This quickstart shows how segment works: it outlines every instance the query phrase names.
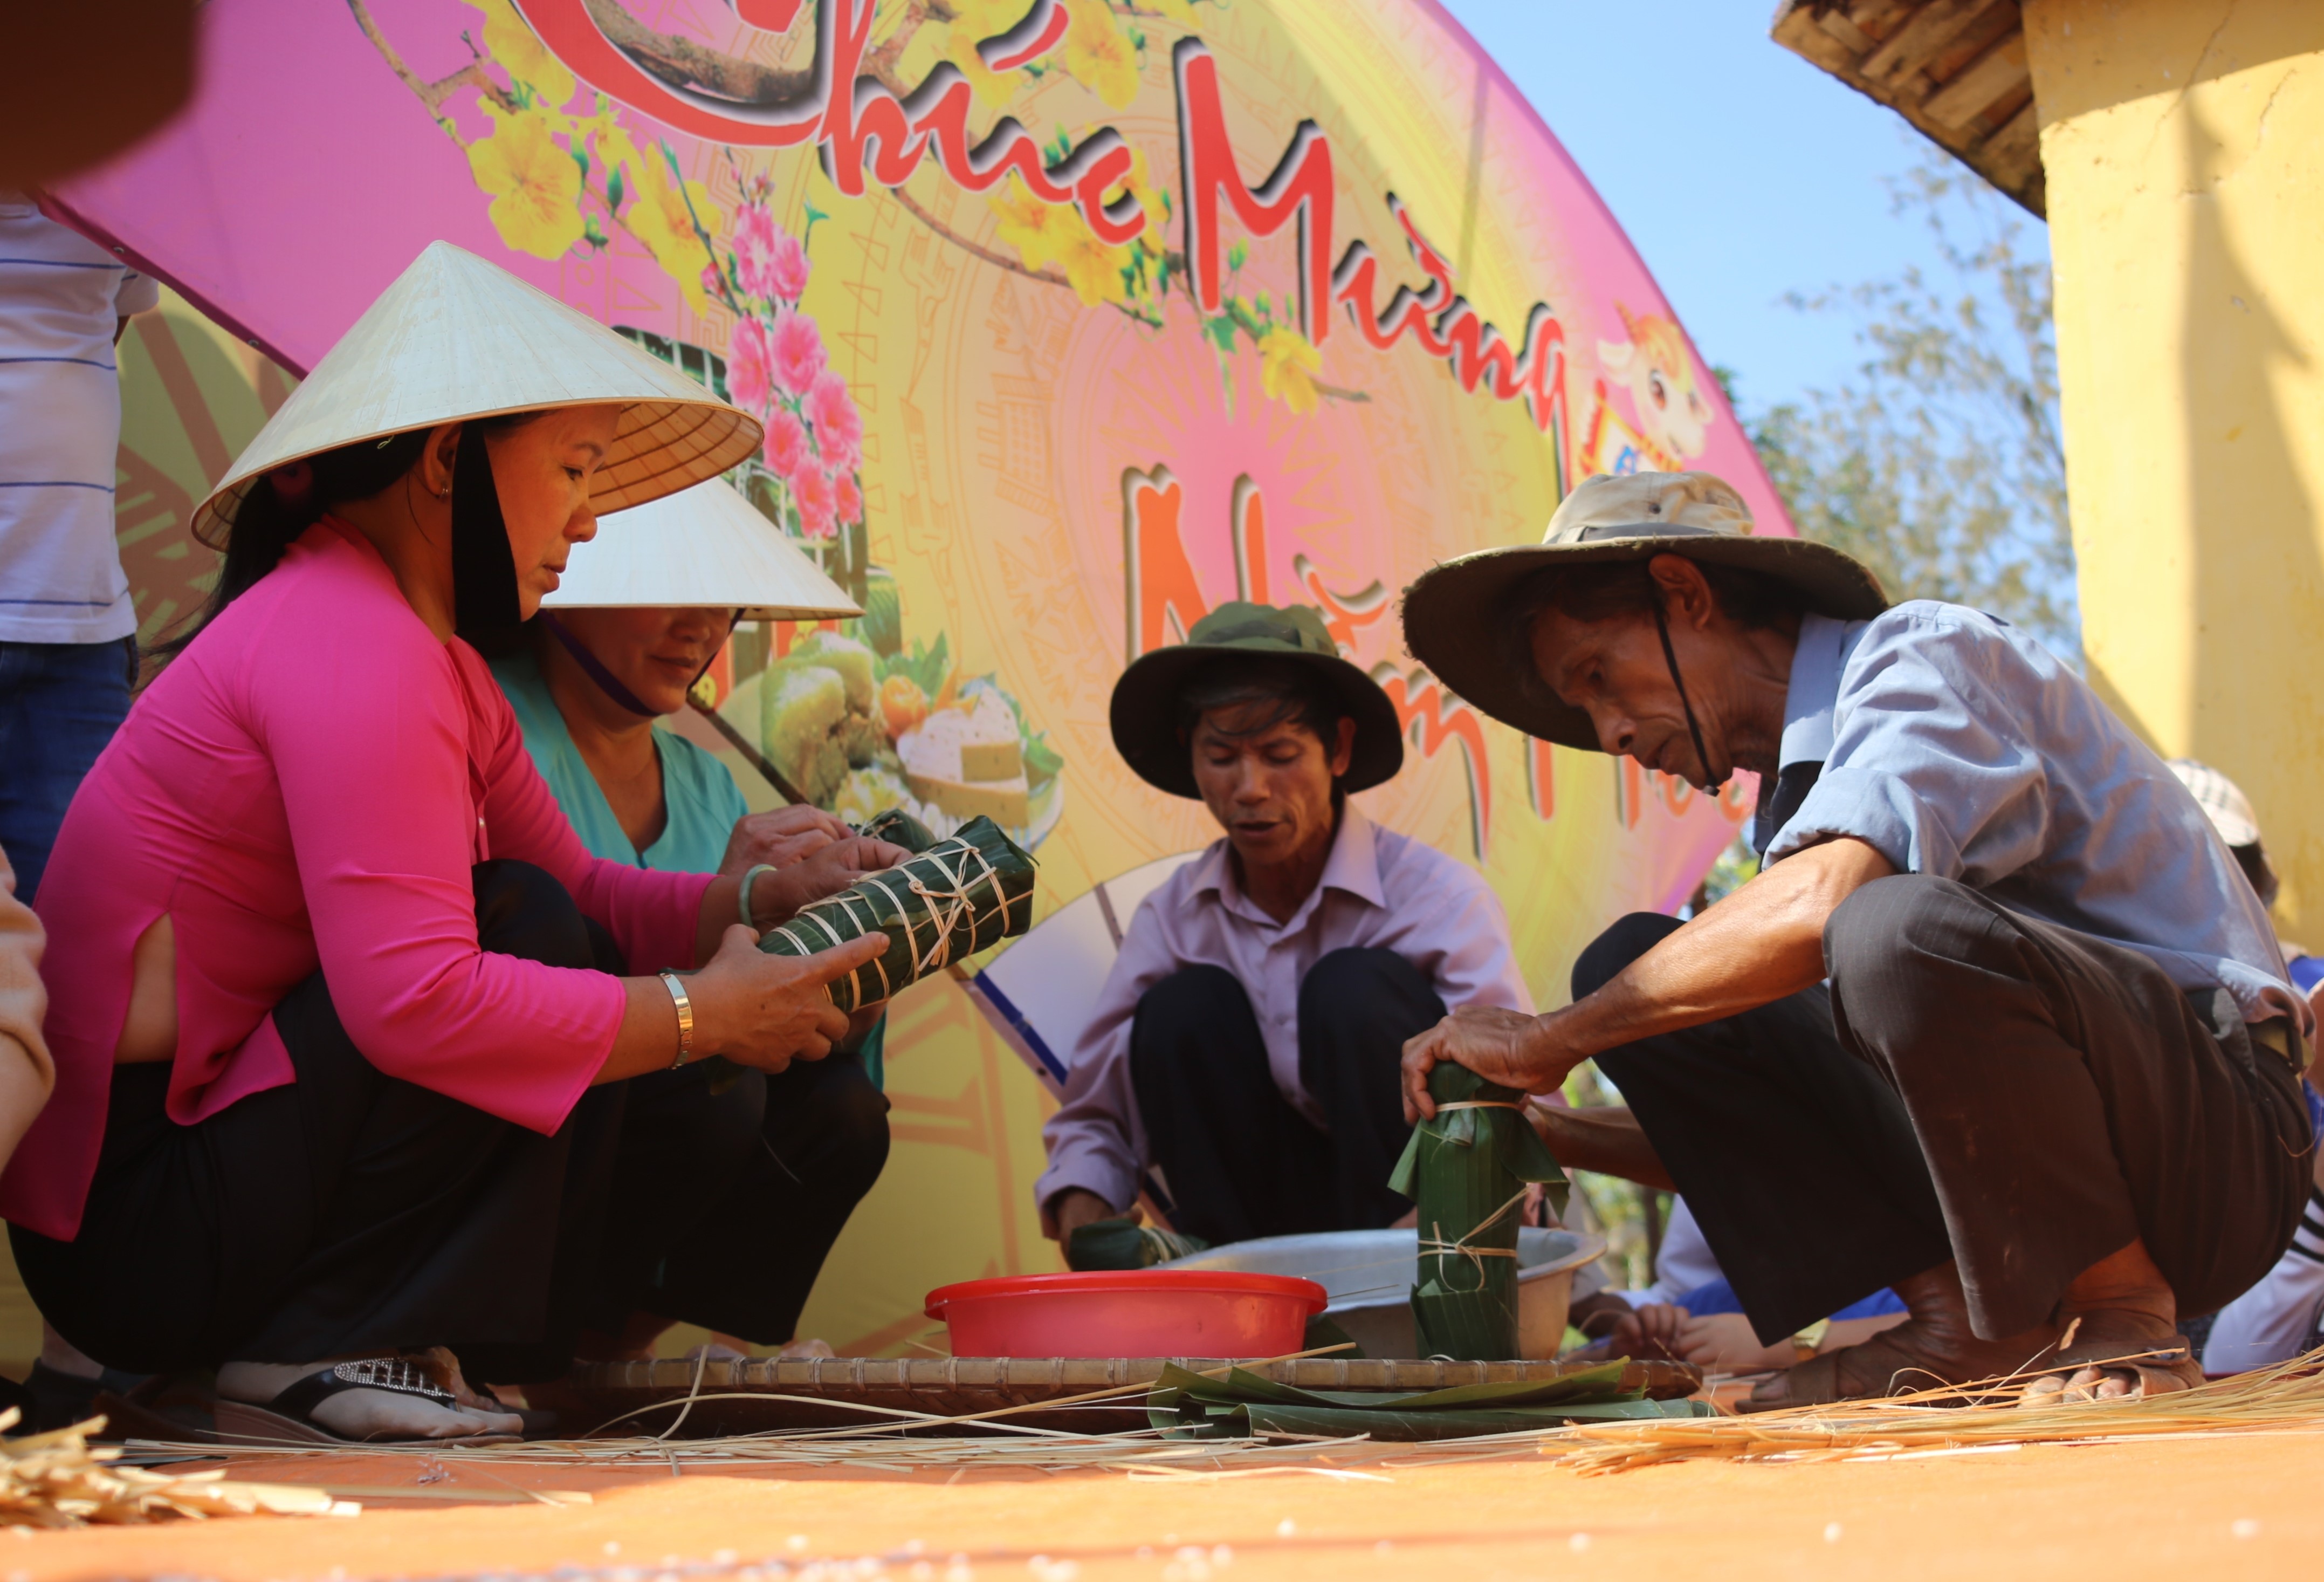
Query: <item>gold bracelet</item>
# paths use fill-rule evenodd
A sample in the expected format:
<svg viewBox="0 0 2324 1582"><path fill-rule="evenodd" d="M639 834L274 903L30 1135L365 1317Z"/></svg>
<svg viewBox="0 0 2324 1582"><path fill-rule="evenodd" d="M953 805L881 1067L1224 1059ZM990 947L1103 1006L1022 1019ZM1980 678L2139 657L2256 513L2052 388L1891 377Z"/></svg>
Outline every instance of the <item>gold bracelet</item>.
<svg viewBox="0 0 2324 1582"><path fill-rule="evenodd" d="M677 974L664 969L657 975L668 988L674 1001L678 1022L678 1036L677 1054L669 1069L674 1070L687 1063L692 1054L692 1037L694 1027L694 1015L688 994Z"/></svg>

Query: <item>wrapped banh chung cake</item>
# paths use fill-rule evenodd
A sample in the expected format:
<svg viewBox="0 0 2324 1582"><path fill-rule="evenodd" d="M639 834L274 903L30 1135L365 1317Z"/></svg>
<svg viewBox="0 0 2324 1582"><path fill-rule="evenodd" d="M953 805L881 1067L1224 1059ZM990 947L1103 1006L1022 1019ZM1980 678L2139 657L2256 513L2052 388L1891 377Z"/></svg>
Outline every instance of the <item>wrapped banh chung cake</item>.
<svg viewBox="0 0 2324 1582"><path fill-rule="evenodd" d="M770 953L803 958L872 931L885 932L890 940L885 954L829 985L835 1005L845 1013L885 1000L919 978L1028 930L1031 921L1035 861L989 819L978 817L958 832L894 868L868 875L848 889L803 908L790 921L764 934L760 948Z"/></svg>
<svg viewBox="0 0 2324 1582"><path fill-rule="evenodd" d="M887 742L875 717L875 660L869 647L835 632L820 631L803 638L788 655L770 665L761 681L761 738L770 759L801 796L816 805L828 805L852 769L872 764Z"/></svg>

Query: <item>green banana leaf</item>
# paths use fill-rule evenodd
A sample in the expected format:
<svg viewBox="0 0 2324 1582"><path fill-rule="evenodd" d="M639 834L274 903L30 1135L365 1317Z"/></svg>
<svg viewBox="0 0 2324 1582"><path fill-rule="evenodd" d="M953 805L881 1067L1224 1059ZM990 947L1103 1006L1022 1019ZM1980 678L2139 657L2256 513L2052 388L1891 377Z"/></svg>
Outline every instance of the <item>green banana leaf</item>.
<svg viewBox="0 0 2324 1582"><path fill-rule="evenodd" d="M979 817L951 837L894 868L867 875L853 886L805 907L788 923L768 931L760 941L762 952L804 957L872 931L885 932L890 943L885 954L828 985L834 1004L844 1013L887 1000L911 983L1008 938L1024 934L1031 921L1035 861L989 819Z"/></svg>
<svg viewBox="0 0 2324 1582"><path fill-rule="evenodd" d="M1420 1354L1462 1360L1507 1360L1517 1356L1518 1330L1516 1249L1520 1221L1517 1200L1531 1182L1551 1183L1551 1200L1563 1214L1565 1178L1557 1162L1523 1113L1515 1107L1446 1108L1417 1125L1388 1182L1390 1189L1416 1201L1421 1242L1420 1279L1411 1293ZM1431 1071L1430 1092L1438 1104L1510 1106L1523 1103L1521 1092L1489 1082L1466 1068L1445 1062Z"/></svg>
<svg viewBox="0 0 2324 1582"><path fill-rule="evenodd" d="M1069 1269L1078 1272L1135 1270L1169 1262L1209 1248L1205 1241L1120 1217L1093 1222L1076 1228L1066 1241L1065 1257Z"/></svg>
<svg viewBox="0 0 2324 1582"><path fill-rule="evenodd" d="M1247 1438L1268 1434L1411 1441L1544 1429L1576 1422L1619 1421L1710 1415L1709 1404L1694 1401L1653 1402L1621 1385L1621 1363L1551 1380L1490 1383L1419 1392L1305 1391L1237 1367L1222 1381L1168 1364L1148 1399L1150 1423L1172 1438Z"/></svg>
<svg viewBox="0 0 2324 1582"><path fill-rule="evenodd" d="M859 828L859 833L901 847L916 855L926 853L937 844L937 837L918 819L900 809L891 808L877 815Z"/></svg>

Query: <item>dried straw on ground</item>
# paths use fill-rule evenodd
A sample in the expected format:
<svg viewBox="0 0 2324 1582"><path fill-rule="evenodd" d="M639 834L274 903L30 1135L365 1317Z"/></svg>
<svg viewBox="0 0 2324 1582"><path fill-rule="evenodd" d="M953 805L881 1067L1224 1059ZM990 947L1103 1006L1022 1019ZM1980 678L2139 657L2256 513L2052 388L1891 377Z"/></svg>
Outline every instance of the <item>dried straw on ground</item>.
<svg viewBox="0 0 2324 1582"><path fill-rule="evenodd" d="M1971 1386L1946 1386L1873 1401L1793 1409L1757 1415L1582 1427L1546 1437L1540 1448L1560 1466L1591 1476L1692 1459L1795 1462L1870 1459L2028 1445L2226 1434L2324 1433L2324 1348L2286 1363L2150 1399L2098 1401L2029 1409L2015 1404L2032 1377Z"/></svg>
<svg viewBox="0 0 2324 1582"><path fill-rule="evenodd" d="M114 1447L90 1448L88 1437L102 1429L106 1420L98 1418L60 1430L13 1439L0 1439L0 1526L63 1528L244 1515L355 1515L361 1509L317 1488L225 1481L222 1471L175 1476L110 1464L123 1453ZM13 1408L0 1413L0 1432L14 1425L20 1414Z"/></svg>

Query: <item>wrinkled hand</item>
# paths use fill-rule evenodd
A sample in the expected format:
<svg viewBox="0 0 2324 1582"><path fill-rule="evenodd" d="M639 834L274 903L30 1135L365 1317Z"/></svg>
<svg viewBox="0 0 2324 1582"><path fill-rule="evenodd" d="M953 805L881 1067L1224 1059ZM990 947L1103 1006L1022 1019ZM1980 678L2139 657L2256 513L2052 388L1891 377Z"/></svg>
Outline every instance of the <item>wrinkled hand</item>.
<svg viewBox="0 0 2324 1582"><path fill-rule="evenodd" d="M1125 1217L1134 1224L1142 1220L1142 1209L1134 1203L1126 1215L1120 1214L1101 1197L1084 1189L1069 1188L1057 1192L1041 1208L1043 1235L1064 1244L1075 1230L1086 1225L1117 1217Z"/></svg>
<svg viewBox="0 0 2324 1582"><path fill-rule="evenodd" d="M797 804L745 816L735 822L717 872L723 876L739 877L753 866L763 863L779 868L797 863L830 845L851 837L854 832L838 817L810 805Z"/></svg>
<svg viewBox="0 0 2324 1582"><path fill-rule="evenodd" d="M833 1004L825 985L882 954L889 944L885 934L870 934L806 958L763 954L752 932L738 923L726 929L715 957L686 985L695 1010L694 1048L701 1055L714 1054L771 1074L782 1072L794 1059L822 1059L848 1032L849 1017Z"/></svg>
<svg viewBox="0 0 2324 1582"><path fill-rule="evenodd" d="M1761 1345L1747 1317L1738 1312L1692 1316L1681 1307L1650 1303L1615 1326L1613 1348L1635 1358L1664 1357L1692 1364L1708 1373L1749 1373L1791 1367L1798 1353L1788 1340L1771 1346Z"/></svg>
<svg viewBox="0 0 2324 1582"><path fill-rule="evenodd" d="M804 906L848 888L867 874L890 868L910 858L908 849L871 837L851 834L843 839L830 841L795 864L759 876L752 896L752 919L766 927L775 927L788 921Z"/></svg>
<svg viewBox="0 0 2324 1582"><path fill-rule="evenodd" d="M1428 1091L1429 1073L1440 1063L1457 1063L1494 1083L1528 1092L1551 1092L1563 1078L1567 1067L1546 1072L1535 1048L1540 1027L1539 1020L1506 1008L1471 1004L1452 1013L1432 1029L1406 1041L1402 1057L1405 1116L1408 1123L1434 1116L1437 1108Z"/></svg>

